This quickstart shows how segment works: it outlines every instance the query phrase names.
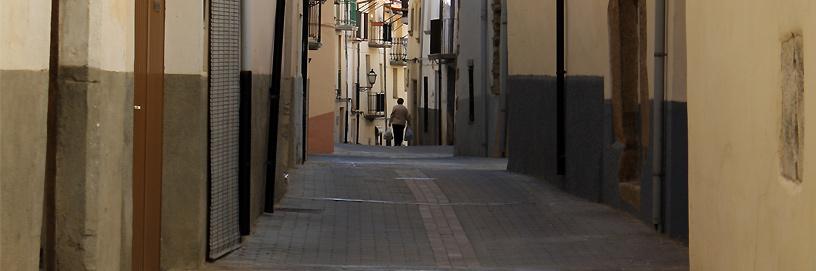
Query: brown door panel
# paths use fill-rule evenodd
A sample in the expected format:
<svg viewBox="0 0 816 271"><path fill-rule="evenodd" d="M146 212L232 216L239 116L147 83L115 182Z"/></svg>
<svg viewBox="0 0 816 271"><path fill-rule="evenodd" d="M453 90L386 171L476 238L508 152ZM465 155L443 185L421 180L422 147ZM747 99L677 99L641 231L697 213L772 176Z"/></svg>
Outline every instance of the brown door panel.
<svg viewBox="0 0 816 271"><path fill-rule="evenodd" d="M133 252L132 267L133 271L144 270L160 270L161 198L163 103L164 69L164 0L136 0L136 24L134 77L134 133L133 196Z"/></svg>

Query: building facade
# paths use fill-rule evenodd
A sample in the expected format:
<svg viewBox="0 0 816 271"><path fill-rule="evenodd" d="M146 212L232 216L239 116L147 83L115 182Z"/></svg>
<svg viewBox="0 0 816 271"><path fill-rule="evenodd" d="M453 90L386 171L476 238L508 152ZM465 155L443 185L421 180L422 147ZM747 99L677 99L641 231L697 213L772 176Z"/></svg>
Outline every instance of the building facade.
<svg viewBox="0 0 816 271"><path fill-rule="evenodd" d="M0 264L20 270L114 270L194 270L241 246L241 236L249 233L256 218L264 211L270 211L286 189L285 172L304 159L304 114L306 62L302 57L308 42L303 31L309 3L300 1L151 1L43 1L10 1L0 6L0 111L0 148L2 152L0 214Z"/></svg>
<svg viewBox="0 0 816 271"><path fill-rule="evenodd" d="M816 21L812 15L816 10L812 1L787 0L783 1L722 1L712 2L688 1L685 7L687 32L687 72L689 135L689 180L690 246L691 268L695 270L737 269L742 270L813 270L816 266L813 254L816 245L816 195L812 179L814 167L808 164L814 149L809 140L813 134L813 111L806 106L815 98L806 91L815 89L814 73L816 62Z"/></svg>
<svg viewBox="0 0 816 271"><path fill-rule="evenodd" d="M308 154L329 154L333 153L335 143L337 143L338 121L335 117L340 115L337 106L339 83L339 41L335 29L335 12L336 4L329 1L315 1L310 10L309 31L309 60L310 67L308 71L309 76L308 111L309 112L307 138Z"/></svg>
<svg viewBox="0 0 816 271"><path fill-rule="evenodd" d="M457 20L457 50L456 71L454 120L455 142L455 151L458 156L506 157L507 135L507 44L506 1L496 0L483 0L481 1L458 1Z"/></svg>
<svg viewBox="0 0 816 271"><path fill-rule="evenodd" d="M507 105L509 169L549 180L567 191L591 200L606 203L631 212L646 223L682 241L688 236L687 123L685 108L686 79L685 18L685 1L640 0L574 1L507 1L507 40L508 52Z"/></svg>

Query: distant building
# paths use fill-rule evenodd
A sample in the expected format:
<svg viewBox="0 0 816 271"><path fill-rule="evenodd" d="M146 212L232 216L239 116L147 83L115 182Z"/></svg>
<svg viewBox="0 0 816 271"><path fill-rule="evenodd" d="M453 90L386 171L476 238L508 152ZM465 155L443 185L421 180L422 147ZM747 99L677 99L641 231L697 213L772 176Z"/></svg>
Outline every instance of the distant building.
<svg viewBox="0 0 816 271"><path fill-rule="evenodd" d="M320 55L332 55L332 64L314 71L315 78L311 81L321 85L322 92L311 96L316 102L310 102L311 112L325 112L329 109L333 110L333 117L317 120L319 126L310 126L311 130L321 135L308 135L323 147L313 149L313 153L330 153L331 145L335 143L345 143L369 145L387 145L382 135L390 124L387 120L391 109L399 98L406 98L407 54L407 7L408 1L392 1L380 0L361 2L350 0L339 0L334 3L333 21L334 33L323 32L323 36L331 36L336 42L328 48L321 49ZM369 73L376 74L375 85L369 85ZM329 63L327 58L320 63ZM324 20L324 28L329 29L326 24Z"/></svg>

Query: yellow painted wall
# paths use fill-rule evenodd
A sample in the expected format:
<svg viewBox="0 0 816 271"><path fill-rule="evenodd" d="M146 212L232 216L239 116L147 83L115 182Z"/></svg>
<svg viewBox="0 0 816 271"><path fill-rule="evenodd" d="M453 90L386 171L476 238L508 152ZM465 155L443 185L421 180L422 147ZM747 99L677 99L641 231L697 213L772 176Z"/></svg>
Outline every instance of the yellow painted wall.
<svg viewBox="0 0 816 271"><path fill-rule="evenodd" d="M308 53L311 60L308 67L309 79L309 118L314 117L335 111L336 101L336 96L338 64L337 48L338 44L334 26L335 22L334 9L335 5L331 2L326 2L323 6L321 30L322 34L321 42L323 46L317 50L310 50Z"/></svg>
<svg viewBox="0 0 816 271"><path fill-rule="evenodd" d="M608 0L599 1L566 1L566 35L566 45L565 67L568 76L587 75L604 77L604 91L606 99L611 96L610 57L609 41ZM548 64L555 72L555 59L556 51L554 46L551 53L553 57L552 62ZM553 4L553 15L549 19L554 23L555 7ZM554 31L551 40L557 39Z"/></svg>
<svg viewBox="0 0 816 271"><path fill-rule="evenodd" d="M693 270L816 270L816 174L816 168L811 159L816 153L816 124L815 97L810 90L816 89L816 42L816 2L809 0L735 0L703 1L687 1L689 146L690 244L691 265ZM781 42L792 32L801 32L804 40L805 75L804 116L804 159L803 182L797 186L781 177L778 157L781 111Z"/></svg>
<svg viewBox="0 0 816 271"><path fill-rule="evenodd" d="M507 2L507 17L508 24L507 28L508 46L508 75L555 75L556 51L556 21L554 17L556 6L554 0L512 0Z"/></svg>

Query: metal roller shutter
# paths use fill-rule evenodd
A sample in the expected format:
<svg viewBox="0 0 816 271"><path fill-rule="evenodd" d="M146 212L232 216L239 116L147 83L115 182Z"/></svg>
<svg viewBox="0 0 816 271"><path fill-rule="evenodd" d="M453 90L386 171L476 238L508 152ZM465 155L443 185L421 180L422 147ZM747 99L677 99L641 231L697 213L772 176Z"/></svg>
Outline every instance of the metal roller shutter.
<svg viewBox="0 0 816 271"><path fill-rule="evenodd" d="M216 259L240 247L238 186L239 162L239 128L240 80L241 4L239 0L210 0L209 48L209 195L208 258Z"/></svg>

